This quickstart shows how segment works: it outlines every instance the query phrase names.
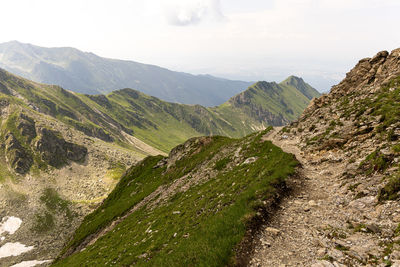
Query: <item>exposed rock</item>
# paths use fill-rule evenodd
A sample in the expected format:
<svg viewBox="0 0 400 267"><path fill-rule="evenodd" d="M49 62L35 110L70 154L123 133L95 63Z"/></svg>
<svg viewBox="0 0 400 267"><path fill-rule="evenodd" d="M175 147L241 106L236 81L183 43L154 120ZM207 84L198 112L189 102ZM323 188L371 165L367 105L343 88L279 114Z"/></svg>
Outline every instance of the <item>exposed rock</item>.
<svg viewBox="0 0 400 267"><path fill-rule="evenodd" d="M256 161L257 159L257 157L249 157L251 158L247 158L242 164L250 164Z"/></svg>
<svg viewBox="0 0 400 267"><path fill-rule="evenodd" d="M37 136L35 127L35 123L33 119L26 115L22 113L21 113L19 117L19 122L17 126L17 127L20 131L21 135L26 137L27 138L27 142L29 143Z"/></svg>
<svg viewBox="0 0 400 267"><path fill-rule="evenodd" d="M335 267L335 265L334 265L330 262L329 261L321 260L322 261L317 261L317 262L311 265L311 267Z"/></svg>
<svg viewBox="0 0 400 267"><path fill-rule="evenodd" d="M64 140L60 134L46 128L42 128L38 131L40 132L40 137L35 146L36 150L40 153L42 160L55 167L60 167L66 164L68 160L77 161L82 161L86 157L87 153L87 149L83 146L71 143Z"/></svg>
<svg viewBox="0 0 400 267"><path fill-rule="evenodd" d="M33 159L32 157L15 137L12 133L8 132L5 136L5 149L8 162L13 170L20 174L24 174L28 172L33 163Z"/></svg>

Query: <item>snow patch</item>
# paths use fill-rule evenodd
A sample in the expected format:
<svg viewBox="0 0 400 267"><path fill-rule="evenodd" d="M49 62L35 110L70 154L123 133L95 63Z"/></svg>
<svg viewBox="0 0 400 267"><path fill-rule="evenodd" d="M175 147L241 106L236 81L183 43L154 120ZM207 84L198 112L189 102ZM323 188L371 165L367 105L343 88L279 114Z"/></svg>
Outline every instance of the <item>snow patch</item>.
<svg viewBox="0 0 400 267"><path fill-rule="evenodd" d="M1 223L0 226L0 235L4 233L5 232L7 232L12 235L13 234L19 229L22 223L22 220L19 218L13 216L9 217L8 216L3 218Z"/></svg>
<svg viewBox="0 0 400 267"><path fill-rule="evenodd" d="M51 260L45 260L41 261L34 260L30 261L24 261L14 265L10 266L11 267L30 267L35 266L39 264L48 263L46 262L51 262Z"/></svg>
<svg viewBox="0 0 400 267"><path fill-rule="evenodd" d="M18 242L14 243L7 243L1 247L0 248L0 259L3 258L11 256L17 256L21 254L29 251L33 249L35 247L33 246L26 246Z"/></svg>

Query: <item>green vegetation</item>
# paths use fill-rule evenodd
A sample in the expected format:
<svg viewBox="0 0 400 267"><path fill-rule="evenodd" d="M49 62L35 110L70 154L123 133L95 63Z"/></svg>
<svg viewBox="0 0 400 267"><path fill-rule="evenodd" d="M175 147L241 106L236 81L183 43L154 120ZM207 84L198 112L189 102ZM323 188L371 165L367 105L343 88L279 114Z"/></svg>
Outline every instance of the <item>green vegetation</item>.
<svg viewBox="0 0 400 267"><path fill-rule="evenodd" d="M44 233L55 228L56 222L56 215L62 216L63 222L66 218L69 222L73 219L74 215L70 208L70 202L61 198L55 189L51 188L45 188L40 197L41 204L44 204L43 208L35 213L34 218L34 222L32 230L38 233Z"/></svg>
<svg viewBox="0 0 400 267"><path fill-rule="evenodd" d="M70 203L70 202L65 200L61 198L57 192L52 188L46 188L40 198L41 202L46 206L49 211L65 214L67 218L71 220L73 216L73 215L69 207Z"/></svg>
<svg viewBox="0 0 400 267"><path fill-rule="evenodd" d="M305 83L303 79L295 76L291 76L287 78L287 79L280 83L280 85L281 85L294 88L298 90L299 91L310 100L315 97L319 97L321 94L307 83Z"/></svg>
<svg viewBox="0 0 400 267"><path fill-rule="evenodd" d="M360 164L359 168L365 171L367 175L369 175L376 171L379 172L383 172L388 167L390 163L390 159L381 153L379 149L378 149L366 157Z"/></svg>
<svg viewBox="0 0 400 267"><path fill-rule="evenodd" d="M55 225L54 218L54 216L48 211L44 211L44 213L43 214L39 213L36 213L35 216L34 220L34 224L32 228L33 231L40 234L40 233L44 233L48 231L53 229Z"/></svg>
<svg viewBox="0 0 400 267"><path fill-rule="evenodd" d="M18 105L32 112L40 111L53 117L88 135L126 147L144 156L149 153L133 147L130 142L121 132L134 136L147 144L164 152L192 137L207 135L220 135L238 138L245 136L255 131L264 129L269 125L281 125L298 118L310 101L309 96L319 94L300 79L295 77L279 84L275 83L258 82L220 106L209 108L198 105L188 105L166 102L132 89L124 89L115 91L107 95L86 95L75 93L65 90L58 86L40 85L10 74L0 69L1 82L16 91L33 105L36 111L30 110L22 101ZM17 118L14 114L10 121L10 129L16 129L13 124ZM8 94L9 99L16 98Z"/></svg>
<svg viewBox="0 0 400 267"><path fill-rule="evenodd" d="M293 156L285 153L268 141L261 141L266 131L239 139L232 139L220 136L196 138L186 142L184 146L178 146L175 150L181 151L186 156L180 157L172 166L160 165L163 156L149 157L130 169L109 196L96 211L86 217L69 244L63 249L63 254L76 248L88 237L106 227L113 221L119 218L123 220L93 244L84 250L57 261L54 266L99 266L112 265L127 266L133 264L140 266L218 266L232 264L234 260L234 249L244 236L251 220L255 219L258 211L263 208L263 202L274 196L277 189L289 175L293 174L298 163ZM182 181L194 182L186 191L172 191L166 202L158 202L159 193L147 202L141 202L162 186L162 191L168 190L174 184L182 177L188 177ZM243 161L253 156L255 160L245 165ZM242 148L239 157L234 157L238 148ZM221 170L215 174L215 169Z"/></svg>
<svg viewBox="0 0 400 267"><path fill-rule="evenodd" d="M396 173L391 177L390 177L388 182L384 187L380 189L379 193L378 198L380 201L387 200L394 200L399 198L400 196L399 194L400 190L400 173L399 171Z"/></svg>
<svg viewBox="0 0 400 267"><path fill-rule="evenodd" d="M396 153L400 153L400 143L395 145L392 147L392 150Z"/></svg>
<svg viewBox="0 0 400 267"><path fill-rule="evenodd" d="M112 179L116 180L120 179L123 174L124 174L126 170L126 166L123 163L119 162L113 162L107 172L106 176Z"/></svg>
<svg viewBox="0 0 400 267"><path fill-rule="evenodd" d="M224 158L220 160L215 163L214 169L219 171L225 168L226 166L231 160L229 157L225 157L227 158Z"/></svg>

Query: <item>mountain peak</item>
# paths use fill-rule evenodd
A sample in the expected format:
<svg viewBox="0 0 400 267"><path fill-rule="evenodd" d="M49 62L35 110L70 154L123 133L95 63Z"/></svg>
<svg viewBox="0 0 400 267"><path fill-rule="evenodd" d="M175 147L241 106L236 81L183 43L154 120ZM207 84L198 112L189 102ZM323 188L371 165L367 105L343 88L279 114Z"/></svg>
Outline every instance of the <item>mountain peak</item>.
<svg viewBox="0 0 400 267"><path fill-rule="evenodd" d="M280 83L281 86L287 86L296 88L299 91L309 99L311 100L312 98L320 96L320 93L315 89L304 81L301 77L297 77L297 76L292 75Z"/></svg>
<svg viewBox="0 0 400 267"><path fill-rule="evenodd" d="M291 85L298 86L300 84L306 84L304 80L300 77L292 75L290 76L281 83L285 83L283 84Z"/></svg>

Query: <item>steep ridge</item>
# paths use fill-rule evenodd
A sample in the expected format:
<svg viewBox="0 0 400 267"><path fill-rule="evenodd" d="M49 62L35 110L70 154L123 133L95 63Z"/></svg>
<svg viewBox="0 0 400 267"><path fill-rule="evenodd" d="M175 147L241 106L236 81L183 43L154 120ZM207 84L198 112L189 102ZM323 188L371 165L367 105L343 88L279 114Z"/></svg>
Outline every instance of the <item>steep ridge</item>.
<svg viewBox="0 0 400 267"><path fill-rule="evenodd" d="M290 76L285 80L280 83L281 87L282 86L294 87L295 88L304 94L307 98L311 100L312 98L320 96L320 93L308 84L304 82L304 81L302 78L294 76Z"/></svg>
<svg viewBox="0 0 400 267"><path fill-rule="evenodd" d="M239 139L232 139L217 136L193 138L173 149L167 157L149 157L130 169L109 196L96 211L86 217L54 266L111 265L123 266L135 264L139 266L219 266L241 262L235 251L241 250L240 243L247 231L251 231L260 220L267 209L281 192L288 176L294 175L297 162L292 155L286 153L262 138L270 129Z"/></svg>
<svg viewBox="0 0 400 267"><path fill-rule="evenodd" d="M146 94L154 96L166 101L189 104L200 104L206 106L213 106L221 104L234 95L242 91L252 84L251 82L229 80L206 75L193 75L186 73L172 71L157 66L130 61L111 59L100 57L92 53L83 52L70 47L48 48L13 41L0 44L0 67L34 81L49 84L56 84L75 92L90 94L108 93L114 90L122 88L134 88Z"/></svg>
<svg viewBox="0 0 400 267"><path fill-rule="evenodd" d="M243 92L233 97L226 103L216 108L216 111L226 116L239 113L247 114L251 118L253 118L268 125L277 126L282 126L298 118L303 111L306 104L307 106L310 100L304 93L300 91L304 87L310 88L315 96L319 96L318 92L310 86L303 81L297 84L298 88L292 85L288 85L284 82L278 84L274 82L270 83L264 81L256 83Z"/></svg>
<svg viewBox="0 0 400 267"><path fill-rule="evenodd" d="M400 153L400 48L389 53L384 51L371 58L362 59L347 75L341 83L333 87L330 93L314 99L299 120L279 131L272 133L267 137L286 151L293 152L303 165L303 184L294 190L296 194L282 202L281 208L256 240L256 246L250 266L293 266L297 265L328 266L400 266L400 220L399 209L400 175L399 171Z"/></svg>

